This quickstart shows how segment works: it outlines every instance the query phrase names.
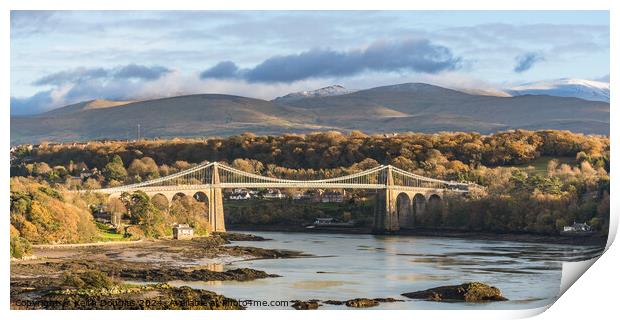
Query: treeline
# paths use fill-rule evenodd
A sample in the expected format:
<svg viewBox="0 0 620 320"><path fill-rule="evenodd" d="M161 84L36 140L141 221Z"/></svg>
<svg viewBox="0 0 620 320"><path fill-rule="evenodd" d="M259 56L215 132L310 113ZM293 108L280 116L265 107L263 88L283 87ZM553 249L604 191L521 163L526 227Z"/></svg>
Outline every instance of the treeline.
<svg viewBox="0 0 620 320"><path fill-rule="evenodd" d="M373 159L382 164L394 162L401 157L410 161L412 166L422 168L442 157L450 161L458 161L466 165L478 165L493 166L523 164L542 156L565 157L579 157L584 160L608 162L609 138L602 136L591 136L556 130L534 131L517 130L487 135L472 133L439 133L435 134L405 133L387 137L382 135L366 135L356 130L347 135L336 132L274 136L256 136L250 133L227 138L154 140L134 142L90 142L85 145L42 145L31 152L24 150L18 155L32 157L35 162L45 162L52 166L58 165L67 166L70 162L84 164L90 168L96 167L101 169L118 154L127 166L137 159L147 157L152 158L156 164L172 166L178 161L199 163L205 160L231 162L236 159L253 159L262 163L294 169L327 169L351 166L366 159Z"/></svg>
<svg viewBox="0 0 620 320"><path fill-rule="evenodd" d="M451 180L475 182L486 187L483 193L452 201L441 214L418 218L417 225L471 230L554 233L574 221L591 223L596 229L606 232L609 221L609 137L591 136L556 130L532 131L516 130L489 135L481 135L476 133L400 134L393 136L366 135L360 132L346 134L328 132L304 135L258 136L249 133L222 139L182 139L130 142L92 142L82 145L42 145L31 150L23 146L13 153L11 176L28 176L55 188L78 189L93 189L147 180L181 171L205 161L221 161L241 170L268 176L299 179L328 178L357 172L383 164L390 164L421 175ZM176 214L173 209L153 204L144 211L148 219L137 220L137 216L131 218L145 235L159 236L170 231L162 226L172 222L193 221L199 217L200 208L193 210L194 204L182 206L187 214ZM516 168L515 165L528 164L542 157L570 158L569 164L551 160L542 174L530 168ZM273 220L261 212L255 218L266 223ZM298 217L308 218L311 213L300 208ZM131 209L132 202L127 200L120 206ZM285 214L283 209L277 211L278 216Z"/></svg>
<svg viewBox="0 0 620 320"><path fill-rule="evenodd" d="M537 174L532 170L502 167L492 169L480 168L473 172L479 181L484 183L488 188L465 198L460 197L447 199L446 210L440 213L430 213L417 222L426 227L445 227L455 229L498 232L520 232L546 234L557 234L566 226L571 225L575 222L586 222L596 231L606 234L609 227L610 203L610 182L608 174L603 167L596 168L586 161L572 167L566 164L558 165L557 161L552 160L548 163L546 175Z"/></svg>
<svg viewBox="0 0 620 320"><path fill-rule="evenodd" d="M86 187L142 181L174 173L205 161L219 161L228 163L240 169L265 175L295 178L314 178L335 176L369 168L381 164L391 164L405 170L450 180L469 180L471 171L482 166L490 167L525 164L544 156L573 158L579 162L587 161L597 168L601 167L609 172L609 137L591 136L556 130L536 131L517 130L489 135L481 135L477 133L400 134L388 137L376 135L371 136L355 131L347 135L336 132L327 132L304 135L258 136L248 133L223 139L217 138L203 140L191 139L156 140L129 143L125 142L93 142L83 145L42 145L30 151L20 147L15 154L17 159L11 169L12 175L25 176L41 176L52 182L64 182L69 175L75 175L88 170L98 173ZM31 163L25 164L18 159L28 158Z"/></svg>

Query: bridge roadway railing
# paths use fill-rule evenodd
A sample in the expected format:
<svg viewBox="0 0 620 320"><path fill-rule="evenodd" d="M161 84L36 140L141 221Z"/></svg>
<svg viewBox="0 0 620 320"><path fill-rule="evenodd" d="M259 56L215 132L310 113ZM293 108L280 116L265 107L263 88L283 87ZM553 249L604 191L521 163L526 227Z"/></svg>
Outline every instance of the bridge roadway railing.
<svg viewBox="0 0 620 320"><path fill-rule="evenodd" d="M307 189L311 188L334 189L384 189L388 188L388 173L392 175L392 183L389 187L402 190L433 189L456 192L467 192L471 184L440 180L426 177L411 173L395 167L383 165L353 174L340 177L314 180L296 180L267 177L243 171L215 162L207 163L167 176L139 183L123 186L101 189L95 191L105 193L120 193L126 191L142 190L150 192L182 190L198 190L216 187L221 188L289 188ZM208 181L215 181L220 182L213 184ZM219 180L211 180L215 176Z"/></svg>
<svg viewBox="0 0 620 320"><path fill-rule="evenodd" d="M311 184L315 186L319 184L330 186L338 184L343 185L363 184L368 185L381 184L386 179L381 175L384 175L384 170L386 166L380 166L356 173L344 176L325 179L309 180L300 180L286 179L271 177L267 177L243 171L223 165L218 164L217 168L219 169L218 175L222 184L254 184L259 185L267 183L277 185L281 184L300 185L304 185Z"/></svg>

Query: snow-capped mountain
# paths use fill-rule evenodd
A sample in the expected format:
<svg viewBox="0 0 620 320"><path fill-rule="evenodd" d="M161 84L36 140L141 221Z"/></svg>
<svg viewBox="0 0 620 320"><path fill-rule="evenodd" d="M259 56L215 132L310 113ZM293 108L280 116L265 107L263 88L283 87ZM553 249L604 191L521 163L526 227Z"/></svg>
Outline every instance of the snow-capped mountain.
<svg viewBox="0 0 620 320"><path fill-rule="evenodd" d="M355 90L348 89L340 85L333 85L315 90L305 91L301 91L287 94L286 96L277 97L274 101L282 102L291 101L307 98L335 96L347 94L355 92Z"/></svg>
<svg viewBox="0 0 620 320"><path fill-rule="evenodd" d="M575 79L557 79L559 80L544 81L529 83L505 89L508 93L514 96L531 94L534 95L545 95L565 97L574 97L594 101L610 102L610 88L609 83L591 80Z"/></svg>

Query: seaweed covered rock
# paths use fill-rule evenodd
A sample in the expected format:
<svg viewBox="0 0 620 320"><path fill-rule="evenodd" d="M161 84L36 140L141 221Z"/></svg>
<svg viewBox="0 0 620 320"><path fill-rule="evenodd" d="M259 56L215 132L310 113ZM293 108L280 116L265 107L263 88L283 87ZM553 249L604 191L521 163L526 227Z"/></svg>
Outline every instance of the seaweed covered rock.
<svg viewBox="0 0 620 320"><path fill-rule="evenodd" d="M405 300L403 300L392 298L376 298L372 299L366 298L357 298L343 301L337 300L326 300L322 303L333 305L345 305L349 307L358 308L364 308L373 307L378 305L383 302L401 302Z"/></svg>
<svg viewBox="0 0 620 320"><path fill-rule="evenodd" d="M377 301L378 302L403 302L404 300L392 298L390 297L388 298L374 298L373 300Z"/></svg>
<svg viewBox="0 0 620 320"><path fill-rule="evenodd" d="M71 287L78 289L102 289L100 288L110 289L114 287L118 284L114 279L110 278L107 274L97 270L89 270L80 273L68 272L63 273L63 285Z"/></svg>
<svg viewBox="0 0 620 320"><path fill-rule="evenodd" d="M223 239L227 241L263 241L272 240L263 237L250 234L239 233L227 232L224 233L220 232L214 232L213 234L214 236L218 236Z"/></svg>
<svg viewBox="0 0 620 320"><path fill-rule="evenodd" d="M244 309L237 301L207 290L195 289L186 286L174 287L164 283L160 284L140 286L118 286L110 290L103 288L98 290L92 289L71 289L51 291L35 300L30 301L29 308L34 309L81 310L235 310Z"/></svg>
<svg viewBox="0 0 620 320"><path fill-rule="evenodd" d="M312 310L317 309L320 305L317 300L302 301L298 300L294 300L291 302L294 302L292 306L294 309L299 310Z"/></svg>
<svg viewBox="0 0 620 320"><path fill-rule="evenodd" d="M187 271L179 269L167 268L159 269L126 269L118 271L118 276L125 279L135 280L142 280L162 282L175 280L194 281L226 281L230 280L243 281L272 277L278 277L278 275L269 274L263 271L246 268L242 268L234 269L222 272L213 271L206 269L198 269Z"/></svg>
<svg viewBox="0 0 620 320"><path fill-rule="evenodd" d="M379 302L373 299L363 298L358 298L354 299L348 300L345 303L346 306L351 307L360 308L364 308L373 307L379 305Z"/></svg>
<svg viewBox="0 0 620 320"><path fill-rule="evenodd" d="M245 309L234 299L228 298L211 291L200 289L195 289L185 286L177 288L173 287L170 290L160 291L160 295L164 298L160 308L158 305L155 309L183 309L206 310L234 310Z"/></svg>
<svg viewBox="0 0 620 320"><path fill-rule="evenodd" d="M480 282L471 282L459 285L447 286L443 286L415 292L404 293L401 295L414 299L420 299L432 301L455 301L476 302L499 301L509 300L501 295L501 291L499 289Z"/></svg>

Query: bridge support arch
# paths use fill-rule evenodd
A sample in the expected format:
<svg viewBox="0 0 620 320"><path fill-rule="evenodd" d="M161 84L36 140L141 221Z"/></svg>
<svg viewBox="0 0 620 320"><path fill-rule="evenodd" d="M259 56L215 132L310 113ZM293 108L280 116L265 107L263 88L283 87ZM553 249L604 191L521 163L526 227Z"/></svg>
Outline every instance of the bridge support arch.
<svg viewBox="0 0 620 320"><path fill-rule="evenodd" d="M418 218L424 214L426 210L426 205L427 203L426 198L424 195L420 193L416 193L413 198L414 215L417 219Z"/></svg>
<svg viewBox="0 0 620 320"><path fill-rule="evenodd" d="M445 213L445 206L442 202L444 195L448 196L454 193L464 194L468 192L471 184L428 178L387 165L383 165L356 173L340 177L316 180L295 180L266 177L246 172L215 162L210 162L164 177L130 185L94 190L96 192L106 193L113 197L118 197L123 192L144 191L150 198L159 193L171 203L176 194L180 193L206 203L211 230L217 232L225 232L223 197L223 188L283 188L306 189L324 188L377 190L374 221L374 231L378 233L394 232L402 228L412 228L418 222L417 215L427 218L431 215L435 215L437 201ZM165 207L163 199L158 199L161 207ZM90 192L85 189L78 192Z"/></svg>
<svg viewBox="0 0 620 320"><path fill-rule="evenodd" d="M391 167L387 167L386 184L385 190L381 190L377 195L375 205L374 221L373 232L378 233L389 233L399 231L398 215L396 208L396 190L394 190L394 185Z"/></svg>
<svg viewBox="0 0 620 320"><path fill-rule="evenodd" d="M386 182L386 189L379 192L376 197L374 222L373 231L376 233L390 233L399 231L401 229L414 228L417 218L427 213L427 208L431 202L433 207L441 206L445 191L442 189L419 188L394 186L390 168L388 167Z"/></svg>
<svg viewBox="0 0 620 320"><path fill-rule="evenodd" d="M212 182L212 186L209 190L208 199L209 197L209 220L211 225L212 231L217 232L226 232L224 217L223 199L222 190L220 183L219 171L217 162L213 164Z"/></svg>
<svg viewBox="0 0 620 320"><path fill-rule="evenodd" d="M412 228L414 225L414 215L412 203L412 200L406 192L400 192L396 198L396 209L398 220L399 228Z"/></svg>

